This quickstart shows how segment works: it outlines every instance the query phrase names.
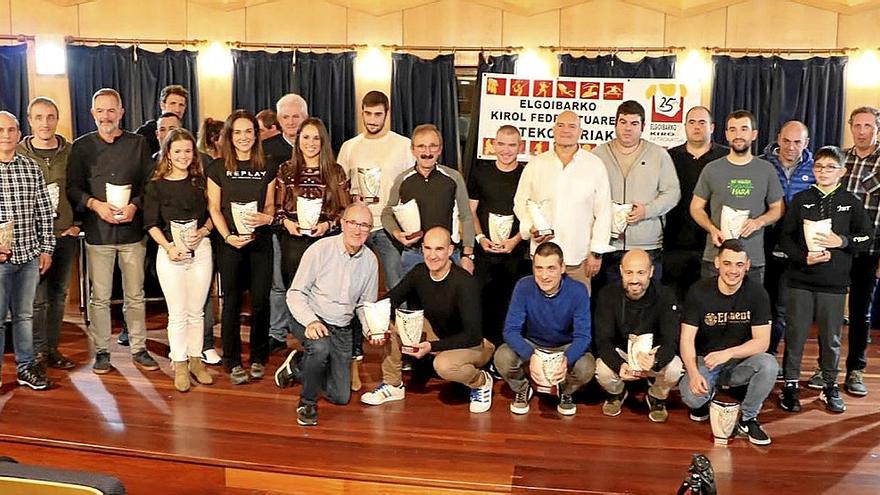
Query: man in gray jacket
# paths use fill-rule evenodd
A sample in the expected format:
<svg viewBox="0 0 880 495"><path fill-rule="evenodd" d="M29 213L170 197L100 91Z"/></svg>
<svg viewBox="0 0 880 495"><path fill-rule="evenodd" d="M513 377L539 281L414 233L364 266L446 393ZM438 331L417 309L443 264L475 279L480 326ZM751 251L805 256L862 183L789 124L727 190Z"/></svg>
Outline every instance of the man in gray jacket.
<svg viewBox="0 0 880 495"><path fill-rule="evenodd" d="M604 162L608 174L613 205L612 218L612 246L615 250L604 255L601 277L597 285L620 281L619 263L627 250L642 249L650 255L653 261L655 277L659 280L662 268L661 259L664 215L676 205L680 197L680 188L673 161L664 148L641 138L645 125L645 111L641 104L631 99L620 104L616 112L615 139L598 146L593 153Z"/></svg>

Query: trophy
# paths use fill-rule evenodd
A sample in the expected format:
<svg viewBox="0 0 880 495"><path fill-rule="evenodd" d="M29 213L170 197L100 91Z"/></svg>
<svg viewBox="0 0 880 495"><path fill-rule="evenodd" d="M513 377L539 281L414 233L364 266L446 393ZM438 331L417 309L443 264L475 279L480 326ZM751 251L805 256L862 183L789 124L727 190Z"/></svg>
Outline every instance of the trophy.
<svg viewBox="0 0 880 495"><path fill-rule="evenodd" d="M498 245L509 239L512 229L514 221L514 215L501 215L490 212L488 216L489 238L492 243Z"/></svg>
<svg viewBox="0 0 880 495"><path fill-rule="evenodd" d="M297 220L300 232L304 235L311 236L319 222L323 204L323 198L318 198L310 199L297 196L296 201Z"/></svg>
<svg viewBox="0 0 880 495"><path fill-rule="evenodd" d="M652 348L653 342L653 333L640 334L642 335L629 334L627 340L627 351L625 354L621 349L617 349L618 354L627 362L627 366L634 375L645 377L651 370L642 368L637 358L641 354L646 354L657 350L660 347Z"/></svg>
<svg viewBox="0 0 880 495"><path fill-rule="evenodd" d="M196 234L197 226L197 220L193 219L194 220L182 221L170 221L170 228L173 244L177 247L183 247L187 249L190 257L194 256L194 250L191 249L189 240L193 238Z"/></svg>
<svg viewBox="0 0 880 495"><path fill-rule="evenodd" d="M564 353L560 351L559 352L547 351L537 348L534 352L538 357L541 364L539 370L532 370L532 375L535 381L536 391L549 394L556 394L560 381L555 382L551 382L549 377L558 374L561 370L564 360Z"/></svg>
<svg viewBox="0 0 880 495"><path fill-rule="evenodd" d="M357 179L360 195L365 203L372 204L378 203L379 199L381 179L381 169L377 167L372 168L357 168Z"/></svg>
<svg viewBox="0 0 880 495"><path fill-rule="evenodd" d="M60 187L58 183L54 182L55 183L48 184L47 188L53 212L53 219L58 217L57 209L59 204L60 198Z"/></svg>
<svg viewBox="0 0 880 495"><path fill-rule="evenodd" d="M405 203L401 203L392 207L392 211L401 228L406 235L406 239L411 239L421 235L421 223L420 214L417 203L415 199L411 199Z"/></svg>
<svg viewBox="0 0 880 495"><path fill-rule="evenodd" d="M421 339L424 328L424 314L423 310L414 310L396 309L396 325L401 343L401 350L409 352L418 352L417 344L421 342Z"/></svg>
<svg viewBox="0 0 880 495"><path fill-rule="evenodd" d="M739 238L745 223L749 218L750 210L740 210L723 205L721 215L721 224L720 228L725 240Z"/></svg>
<svg viewBox="0 0 880 495"><path fill-rule="evenodd" d="M120 209L128 205L130 200L132 185L116 185L108 183L105 186L105 192L108 203L115 208ZM115 218L120 219L125 215L120 212L118 212L113 214Z"/></svg>
<svg viewBox="0 0 880 495"><path fill-rule="evenodd" d="M710 404L709 408L710 422L715 444L718 445L727 445L732 435L737 424L738 415L740 410L740 404L732 402L724 402L713 399Z"/></svg>
<svg viewBox="0 0 880 495"><path fill-rule="evenodd" d="M7 220L9 221L0 222L0 246L3 246L9 249L12 249L14 236L14 220Z"/></svg>
<svg viewBox="0 0 880 495"><path fill-rule="evenodd" d="M364 313L366 322L365 335L370 338L385 338L388 333L390 323L391 301L387 298L376 302L364 302Z"/></svg>
<svg viewBox="0 0 880 495"><path fill-rule="evenodd" d="M247 225L244 220L247 215L257 214L258 210L257 201L252 201L247 203L237 202L231 202L231 211L236 230L237 235L245 235L253 237L254 230Z"/></svg>
<svg viewBox="0 0 880 495"><path fill-rule="evenodd" d="M612 202L612 238L616 239L622 237L627 225L627 217L632 210L633 205L628 203L620 203Z"/></svg>
<svg viewBox="0 0 880 495"><path fill-rule="evenodd" d="M806 220L803 221L803 228L804 236L807 248L810 253L819 253L826 250L816 242L815 237L818 234L830 234L832 231L832 220L828 218L816 221Z"/></svg>
<svg viewBox="0 0 880 495"><path fill-rule="evenodd" d="M541 237L554 234L551 224L546 215L547 202L536 202L528 199L527 204L527 208L532 221L533 226L537 232L537 236Z"/></svg>

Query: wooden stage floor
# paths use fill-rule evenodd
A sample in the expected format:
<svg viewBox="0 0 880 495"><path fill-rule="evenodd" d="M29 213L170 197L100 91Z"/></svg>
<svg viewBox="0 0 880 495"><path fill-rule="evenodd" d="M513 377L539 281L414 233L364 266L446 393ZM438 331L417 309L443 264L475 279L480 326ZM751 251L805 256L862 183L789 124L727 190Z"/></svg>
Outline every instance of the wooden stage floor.
<svg viewBox="0 0 880 495"><path fill-rule="evenodd" d="M62 336L62 349L83 364L69 373L51 370L54 388L40 393L14 385L13 357L5 356L0 404L0 453L31 463L116 474L133 494L372 493L468 493L601 493L672 494L682 481L692 453L704 452L713 462L720 494L877 494L880 490L880 353L873 343L866 378L871 395L862 399L844 395L849 410L841 416L825 412L814 391L803 388L804 412L793 416L778 409L774 395L760 416L774 442L770 447L757 447L740 438L727 447L714 447L708 423L691 423L676 391L672 396L668 424L649 423L644 405L630 397L621 416L609 419L601 414L601 397L594 385L580 398L576 417L558 417L554 402L534 400L528 416L513 416L508 409L511 394L505 385L496 382L493 410L480 416L468 413L466 390L433 379L423 387L409 389L405 401L374 407L362 406L356 396L347 407L319 403L319 426L305 430L294 423L299 387L281 391L268 378L247 386L232 386L218 368L213 369L217 382L212 386L197 386L184 395L174 391L168 359L159 359L163 371L144 374L132 366L127 349L114 344L112 360L118 371L101 377L92 373L79 317L70 314ZM161 315L151 318L149 349L161 357L167 355ZM362 372L365 390L375 385L380 377L377 351L369 349ZM809 340L804 379L811 373L816 353L815 340ZM275 354L268 369L273 372L284 356Z"/></svg>

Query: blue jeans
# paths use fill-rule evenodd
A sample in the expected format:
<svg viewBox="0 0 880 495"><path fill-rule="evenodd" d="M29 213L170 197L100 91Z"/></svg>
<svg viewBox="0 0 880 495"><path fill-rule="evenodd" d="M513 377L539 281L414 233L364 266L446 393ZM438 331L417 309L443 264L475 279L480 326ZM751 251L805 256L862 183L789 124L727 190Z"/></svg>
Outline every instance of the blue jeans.
<svg viewBox="0 0 880 495"><path fill-rule="evenodd" d="M323 322L329 331L329 336L316 339L306 339L305 334L305 328L295 321L293 330L294 336L302 342L304 349L304 356L300 366L299 378L302 384L302 390L300 396L300 404L307 405L315 405L319 394L322 390L327 401L337 405L346 404L350 401L351 391L352 326L336 326Z"/></svg>
<svg viewBox="0 0 880 495"><path fill-rule="evenodd" d="M385 286L388 291L396 285L402 277L401 264L401 254L393 242L388 234L384 229L372 231L365 244L375 251L380 258L385 278Z"/></svg>
<svg viewBox="0 0 880 495"><path fill-rule="evenodd" d="M686 372L679 385L682 400L690 409L696 409L703 406L713 398L717 385L727 385L733 387L747 385L747 391L744 399L741 404L742 420L746 421L756 418L764 401L769 395L773 389L778 369L778 365L774 357L767 353L761 353L742 360L732 360L711 370L707 369L702 356L697 357L697 363L699 371L707 383L708 394L704 395L694 395L691 391L689 385L689 376Z"/></svg>
<svg viewBox="0 0 880 495"><path fill-rule="evenodd" d="M295 322L289 311L286 300L287 287L284 286L281 271L282 259L280 242L277 236L272 234L273 257L272 278L272 285L270 293L270 336L282 342L286 341L287 335L292 329Z"/></svg>
<svg viewBox="0 0 880 495"><path fill-rule="evenodd" d="M401 256L401 272L404 276L418 264L424 262L424 258L421 249L420 245L417 247L405 247ZM459 247L456 247L451 257L453 264L460 264L460 254L461 252Z"/></svg>
<svg viewBox="0 0 880 495"><path fill-rule="evenodd" d="M56 237L56 244L50 269L41 277L36 290L33 312L33 346L36 352L46 353L57 352L60 334L73 264L76 255L78 239L72 236Z"/></svg>
<svg viewBox="0 0 880 495"><path fill-rule="evenodd" d="M16 370L21 371L31 366L34 361L33 338L33 307L36 290L39 280L39 257L22 264L0 263L0 315L5 316L9 310L12 315L12 334L15 350ZM0 336L0 358L5 351L5 331Z"/></svg>

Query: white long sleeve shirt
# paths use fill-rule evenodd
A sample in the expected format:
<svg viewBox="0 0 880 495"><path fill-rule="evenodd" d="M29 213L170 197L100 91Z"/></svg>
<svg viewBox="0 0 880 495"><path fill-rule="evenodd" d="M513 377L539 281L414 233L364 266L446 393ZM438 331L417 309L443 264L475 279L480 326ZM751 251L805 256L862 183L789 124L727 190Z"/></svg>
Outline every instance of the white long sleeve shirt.
<svg viewBox="0 0 880 495"><path fill-rule="evenodd" d="M591 252L603 253L611 251L610 241L612 216L610 187L606 169L602 161L591 153L581 149L576 152L571 162L564 167L554 150L534 156L526 166L522 174L514 200L514 211L520 222L520 233L524 239L530 239L533 222L527 206L528 199L542 204L554 231L554 241L561 247L566 265L577 265L584 261ZM535 251L537 244L531 241L531 253Z"/></svg>

